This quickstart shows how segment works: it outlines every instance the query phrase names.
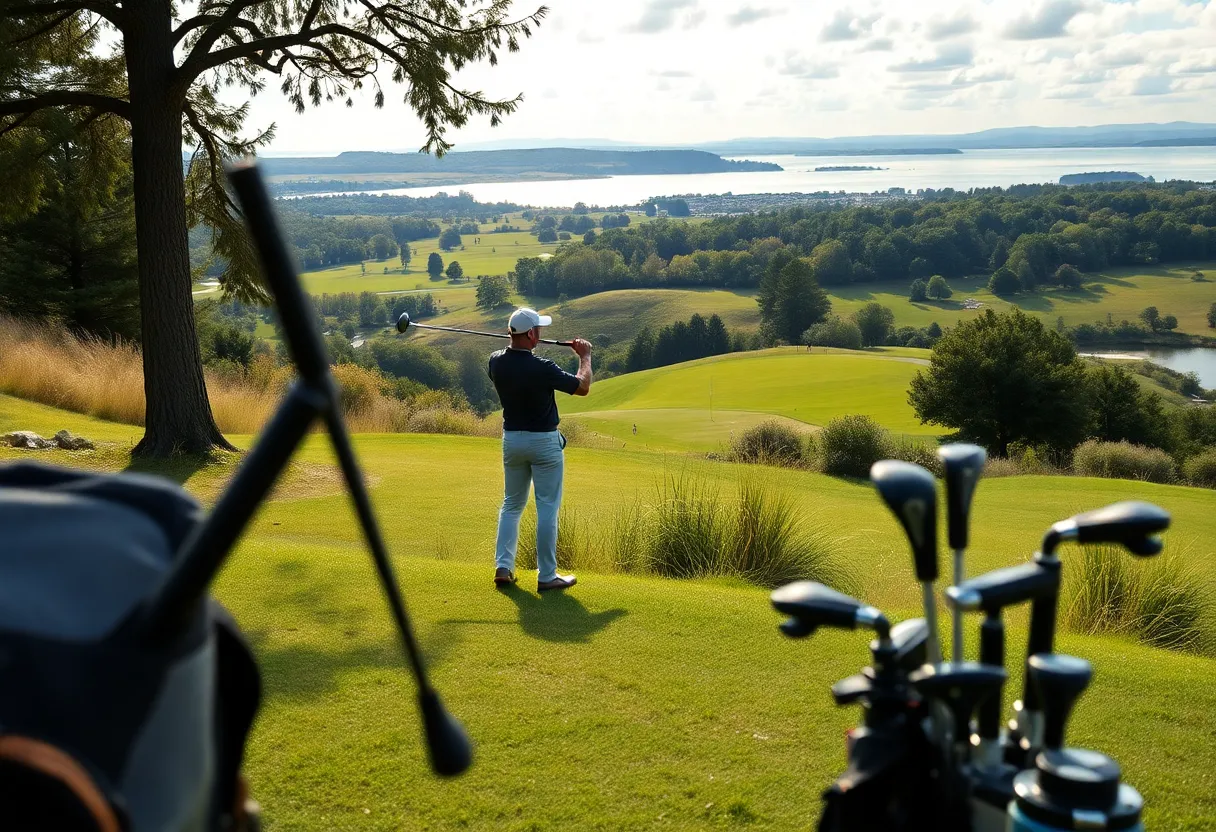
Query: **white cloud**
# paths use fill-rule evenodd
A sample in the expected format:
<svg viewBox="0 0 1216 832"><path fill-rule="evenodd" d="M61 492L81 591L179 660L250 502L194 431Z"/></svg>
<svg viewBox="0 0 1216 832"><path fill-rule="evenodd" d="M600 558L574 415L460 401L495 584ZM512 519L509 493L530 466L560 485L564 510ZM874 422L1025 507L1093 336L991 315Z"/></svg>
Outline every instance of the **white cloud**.
<svg viewBox="0 0 1216 832"><path fill-rule="evenodd" d="M672 28L676 25L681 12L685 10L694 10L697 5L697 0L648 0L643 11L641 17L627 27L626 31L648 34L657 34ZM697 11L691 11L689 16L685 16L685 21L696 15Z"/></svg>
<svg viewBox="0 0 1216 832"><path fill-rule="evenodd" d="M1216 89L1216 0L816 0L614 0L612 4L554 3L550 16L517 53L500 52L500 66L471 65L453 75L455 85L503 100L524 94L522 105L495 130L481 117L448 134L458 145L505 138L588 136L647 142L683 143L756 131L769 135L846 135L960 132L1000 126L1216 119L1205 115ZM387 106L375 111L369 94L357 95L351 111L325 107L298 116L273 86L252 101L248 130L278 124L273 151L414 150L423 143L424 128L402 101L404 88L386 83ZM571 68L594 67L595 95L588 95ZM224 102L242 104L246 97L238 90L224 90Z"/></svg>
<svg viewBox="0 0 1216 832"><path fill-rule="evenodd" d="M932 41L943 40L973 32L978 28L978 23L970 13L965 11L951 17L934 17L929 20L925 28L927 38Z"/></svg>
<svg viewBox="0 0 1216 832"><path fill-rule="evenodd" d="M831 79L839 76L839 70L835 65L813 61L798 55L791 53L786 55L784 62L779 70L779 74L802 79Z"/></svg>
<svg viewBox="0 0 1216 832"><path fill-rule="evenodd" d="M1051 38L1062 36L1068 23L1084 9L1083 3L1078 0L1042 0L1034 9L1017 17L1006 26L1005 35L1013 40L1033 40Z"/></svg>
<svg viewBox="0 0 1216 832"><path fill-rule="evenodd" d="M738 27L757 22L782 13L780 9L765 7L753 7L749 5L745 5L737 11L728 15L726 19L728 24L733 27Z"/></svg>
<svg viewBox="0 0 1216 832"><path fill-rule="evenodd" d="M972 63L974 56L972 47L966 44L957 44L939 48L934 55L921 58L914 58L889 66L892 71L901 73L937 71L958 68L968 66Z"/></svg>

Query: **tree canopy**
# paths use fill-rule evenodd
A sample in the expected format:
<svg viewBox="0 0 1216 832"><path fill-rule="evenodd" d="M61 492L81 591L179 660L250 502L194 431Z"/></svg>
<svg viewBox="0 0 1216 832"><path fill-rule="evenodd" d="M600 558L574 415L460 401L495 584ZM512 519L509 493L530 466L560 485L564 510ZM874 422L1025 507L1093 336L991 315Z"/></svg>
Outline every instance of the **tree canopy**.
<svg viewBox="0 0 1216 832"><path fill-rule="evenodd" d="M1086 435L1091 417L1086 404L1085 369L1068 339L1046 329L1041 322L1016 308L999 316L991 309L946 331L935 347L929 368L912 379L908 400L922 422L955 429L961 438L981 444L997 455L1006 456L1011 443L1018 441L1064 449L1071 448Z"/></svg>

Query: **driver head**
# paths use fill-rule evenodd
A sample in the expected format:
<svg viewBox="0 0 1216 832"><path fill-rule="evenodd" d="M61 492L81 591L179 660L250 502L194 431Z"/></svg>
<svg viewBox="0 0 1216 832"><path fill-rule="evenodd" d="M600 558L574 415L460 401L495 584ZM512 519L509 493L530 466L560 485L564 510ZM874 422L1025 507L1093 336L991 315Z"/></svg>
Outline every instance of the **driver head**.
<svg viewBox="0 0 1216 832"><path fill-rule="evenodd" d="M951 548L962 549L967 546L969 513L972 500L986 461L986 451L977 445L957 443L939 447L938 455L943 464L947 501L948 537Z"/></svg>
<svg viewBox="0 0 1216 832"><path fill-rule="evenodd" d="M407 330L411 322L408 312L403 312L399 317L397 323L397 329L399 333L405 333Z"/></svg>
<svg viewBox="0 0 1216 832"><path fill-rule="evenodd" d="M936 537L936 485L932 474L920 466L902 461L884 460L871 467L870 479L884 501L902 525L911 545L917 579L923 583L935 581L938 575Z"/></svg>

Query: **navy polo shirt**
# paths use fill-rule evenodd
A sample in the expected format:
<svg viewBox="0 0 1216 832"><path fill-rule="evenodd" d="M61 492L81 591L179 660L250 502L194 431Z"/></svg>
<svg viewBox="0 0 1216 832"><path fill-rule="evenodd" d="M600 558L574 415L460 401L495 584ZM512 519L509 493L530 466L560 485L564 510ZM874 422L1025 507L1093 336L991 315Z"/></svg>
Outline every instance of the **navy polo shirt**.
<svg viewBox="0 0 1216 832"><path fill-rule="evenodd" d="M493 353L489 359L488 372L503 406L504 431L548 432L556 430L560 420L554 395L555 390L573 395L581 385L578 377L564 371L553 361L535 356L531 351L507 348Z"/></svg>

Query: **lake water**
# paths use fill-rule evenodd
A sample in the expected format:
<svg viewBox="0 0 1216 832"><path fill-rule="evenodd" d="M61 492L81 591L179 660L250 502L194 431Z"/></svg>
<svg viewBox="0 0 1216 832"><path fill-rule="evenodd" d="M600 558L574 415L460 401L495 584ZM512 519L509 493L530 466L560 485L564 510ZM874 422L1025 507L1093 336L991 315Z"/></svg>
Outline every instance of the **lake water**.
<svg viewBox="0 0 1216 832"><path fill-rule="evenodd" d="M1117 351L1101 351L1089 354L1112 358L1147 359L1155 363L1183 373L1194 372L1198 375L1201 385L1206 388L1216 388L1216 349L1210 348L1197 347L1181 349L1158 348Z"/></svg>
<svg viewBox="0 0 1216 832"><path fill-rule="evenodd" d="M368 191L368 193L420 196L467 191L483 202L505 201L540 207L563 207L581 201L593 206L632 205L650 197L695 194L811 193L821 191L872 192L900 186L911 191L926 188L1008 187L1015 184L1057 182L1063 174L1117 170L1135 172L1158 180L1181 179L1209 182L1216 180L1216 147L1185 148L1097 148L981 150L938 156L799 156L787 155L734 157L778 163L785 170L772 172L619 176L598 179L533 182L501 182ZM816 167L844 165L885 167L885 171L815 172Z"/></svg>

